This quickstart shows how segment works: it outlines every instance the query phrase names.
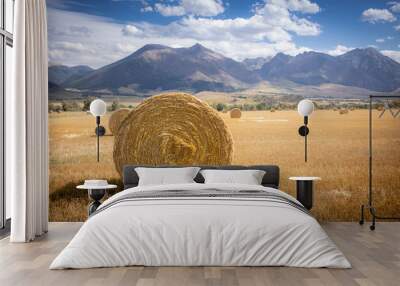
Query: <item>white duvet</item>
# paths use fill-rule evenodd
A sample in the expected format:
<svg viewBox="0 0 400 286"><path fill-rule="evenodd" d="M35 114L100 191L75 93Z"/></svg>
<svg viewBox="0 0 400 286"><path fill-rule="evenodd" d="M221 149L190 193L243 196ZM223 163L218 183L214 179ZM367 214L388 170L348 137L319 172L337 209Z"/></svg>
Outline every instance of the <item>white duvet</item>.
<svg viewBox="0 0 400 286"><path fill-rule="evenodd" d="M209 188L215 188L221 190L263 190L276 193L296 201L292 197L278 190L253 185L209 184L184 184L178 185L149 186L132 188L119 193L105 201L99 208L108 207L88 219L65 249L61 252L51 264L50 269L108 267L135 265L156 266L280 266L350 268L350 264L314 218L290 205L258 199L234 198L157 198L135 201L124 201L113 205L112 202L131 192L175 190L203 190Z"/></svg>

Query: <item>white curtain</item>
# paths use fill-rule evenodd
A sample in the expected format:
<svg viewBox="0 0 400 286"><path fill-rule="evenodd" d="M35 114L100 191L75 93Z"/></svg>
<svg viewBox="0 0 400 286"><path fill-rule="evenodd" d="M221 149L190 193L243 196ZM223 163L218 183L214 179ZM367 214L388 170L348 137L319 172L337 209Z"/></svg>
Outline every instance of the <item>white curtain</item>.
<svg viewBox="0 0 400 286"><path fill-rule="evenodd" d="M9 170L8 185L11 189L11 231L10 242L26 242L30 241L46 232L48 228L48 123L47 119L48 101L48 67L47 44L47 28L46 5L45 0L17 0L15 4L14 58L15 62L14 71L14 93L9 99L6 121L6 136L10 136L6 150L6 165Z"/></svg>

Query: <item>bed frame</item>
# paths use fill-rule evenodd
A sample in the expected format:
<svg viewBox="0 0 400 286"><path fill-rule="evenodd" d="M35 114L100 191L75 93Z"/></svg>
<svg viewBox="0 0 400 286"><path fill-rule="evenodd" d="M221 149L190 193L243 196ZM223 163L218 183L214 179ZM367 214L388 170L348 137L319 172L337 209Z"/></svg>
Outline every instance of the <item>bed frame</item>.
<svg viewBox="0 0 400 286"><path fill-rule="evenodd" d="M274 165L254 165L250 166L232 165L226 166L197 166L203 169L208 169L231 170L248 170L250 169L263 170L267 173L263 176L262 185L266 187L271 187L277 189L279 188L280 174L280 170L278 166ZM150 167L154 168L156 166L132 165L125 165L123 171L123 179L124 189L132 188L138 186L139 178L135 170L136 167ZM204 178L199 172L195 179L196 183L204 183ZM157 166L157 168L168 168L181 167L183 166Z"/></svg>

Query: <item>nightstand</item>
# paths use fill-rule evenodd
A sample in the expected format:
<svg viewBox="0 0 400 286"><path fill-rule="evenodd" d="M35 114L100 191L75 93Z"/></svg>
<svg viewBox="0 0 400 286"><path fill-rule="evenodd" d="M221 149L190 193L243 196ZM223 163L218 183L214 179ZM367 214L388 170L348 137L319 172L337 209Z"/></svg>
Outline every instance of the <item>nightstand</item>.
<svg viewBox="0 0 400 286"><path fill-rule="evenodd" d="M89 217L93 212L95 212L97 209L101 204L100 200L105 196L106 190L110 189L114 189L117 188L117 185L109 185L111 184L105 185L100 185L102 186L85 184L77 186L77 189L86 189L88 192L89 197L93 200L89 205L88 208L88 213Z"/></svg>
<svg viewBox="0 0 400 286"><path fill-rule="evenodd" d="M303 206L309 210L311 210L311 209L313 205L313 182L322 179L319 177L290 177L289 180L296 181L296 197L299 202L303 204Z"/></svg>

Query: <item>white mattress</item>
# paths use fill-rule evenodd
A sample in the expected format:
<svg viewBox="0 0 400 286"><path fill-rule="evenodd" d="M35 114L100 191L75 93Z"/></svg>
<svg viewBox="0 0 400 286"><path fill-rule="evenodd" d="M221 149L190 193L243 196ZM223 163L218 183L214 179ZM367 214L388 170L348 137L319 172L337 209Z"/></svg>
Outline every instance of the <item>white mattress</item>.
<svg viewBox="0 0 400 286"><path fill-rule="evenodd" d="M291 196L277 190L260 186L220 184L186 184L184 185L173 185L138 187L123 191L110 198L99 207L105 209L89 218L72 240L51 264L50 269L106 267L135 265L156 266L280 266L350 268L350 263L327 235L316 220L311 216L290 205L261 199L227 198L158 198L124 201L112 205L119 198L133 192L173 190L203 190L209 188L232 190L263 190L275 193L295 201Z"/></svg>

